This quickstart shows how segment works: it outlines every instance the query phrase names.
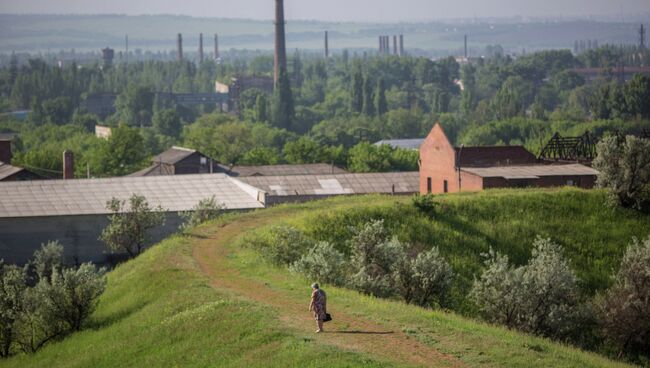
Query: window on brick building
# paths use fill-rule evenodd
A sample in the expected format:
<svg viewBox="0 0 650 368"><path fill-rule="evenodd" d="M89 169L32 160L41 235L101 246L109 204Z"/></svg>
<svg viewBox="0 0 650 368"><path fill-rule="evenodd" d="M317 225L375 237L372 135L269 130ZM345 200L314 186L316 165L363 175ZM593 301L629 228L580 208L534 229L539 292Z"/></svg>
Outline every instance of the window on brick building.
<svg viewBox="0 0 650 368"><path fill-rule="evenodd" d="M432 193L432 180L429 176L427 179L427 193Z"/></svg>
<svg viewBox="0 0 650 368"><path fill-rule="evenodd" d="M444 193L448 193L448 181L446 180L444 180Z"/></svg>

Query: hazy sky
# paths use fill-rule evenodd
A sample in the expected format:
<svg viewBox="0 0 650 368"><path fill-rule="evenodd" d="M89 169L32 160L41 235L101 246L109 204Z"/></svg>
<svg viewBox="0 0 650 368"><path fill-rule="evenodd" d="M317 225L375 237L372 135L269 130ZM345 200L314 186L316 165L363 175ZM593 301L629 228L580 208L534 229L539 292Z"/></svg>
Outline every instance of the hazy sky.
<svg viewBox="0 0 650 368"><path fill-rule="evenodd" d="M539 17L552 16L575 16L606 15L613 16L650 13L650 0L451 0L285 0L286 16L290 19L393 21L426 20L452 18L527 16ZM102 13L135 14L172 14L211 17L270 19L273 15L273 0L82 0L0 0L0 13L15 13L98 14Z"/></svg>

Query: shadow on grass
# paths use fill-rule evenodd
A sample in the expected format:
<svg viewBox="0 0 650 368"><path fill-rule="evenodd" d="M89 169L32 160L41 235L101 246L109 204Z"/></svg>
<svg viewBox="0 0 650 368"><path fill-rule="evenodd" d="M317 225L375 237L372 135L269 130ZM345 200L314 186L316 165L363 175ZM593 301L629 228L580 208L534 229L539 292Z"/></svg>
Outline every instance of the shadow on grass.
<svg viewBox="0 0 650 368"><path fill-rule="evenodd" d="M203 239L208 239L208 237L207 235L193 232L185 232L187 233L183 233L183 235L190 238Z"/></svg>
<svg viewBox="0 0 650 368"><path fill-rule="evenodd" d="M392 331L367 331L353 330L351 331L332 331L330 332L326 331L326 333L339 334L358 334L377 335L383 335L394 334L394 332Z"/></svg>
<svg viewBox="0 0 650 368"><path fill-rule="evenodd" d="M141 303L119 311L115 313L109 315L105 317L95 319L95 318L89 320L86 326L87 329L95 330L99 330L108 327L125 319L141 310L146 307L148 303Z"/></svg>

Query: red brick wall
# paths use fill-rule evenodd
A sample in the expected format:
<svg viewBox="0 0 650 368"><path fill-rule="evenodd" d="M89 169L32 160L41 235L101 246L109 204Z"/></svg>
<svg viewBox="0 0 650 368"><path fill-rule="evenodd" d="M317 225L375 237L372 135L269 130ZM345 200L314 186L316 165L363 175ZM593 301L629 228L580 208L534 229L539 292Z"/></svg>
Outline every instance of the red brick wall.
<svg viewBox="0 0 650 368"><path fill-rule="evenodd" d="M447 188L448 192L458 192L458 174L455 168L455 151L439 124L436 124L420 147L420 194L427 194L428 190L427 179L431 177L431 192L435 194L444 193L444 182L447 181ZM477 187L477 178L467 178L467 188L463 182L462 189ZM482 189L482 181L480 186Z"/></svg>

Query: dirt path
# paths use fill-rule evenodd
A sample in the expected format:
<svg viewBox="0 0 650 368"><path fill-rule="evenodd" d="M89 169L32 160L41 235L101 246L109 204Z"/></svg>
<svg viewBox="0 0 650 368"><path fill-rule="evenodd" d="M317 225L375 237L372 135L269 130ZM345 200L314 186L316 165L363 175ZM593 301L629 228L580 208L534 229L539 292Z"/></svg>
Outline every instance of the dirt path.
<svg viewBox="0 0 650 368"><path fill-rule="evenodd" d="M337 309L334 321L326 326L326 334L314 334L315 323L307 310L308 301L298 301L279 290L273 290L268 284L261 281L241 276L236 268L231 265L228 258L232 251L228 245L245 231L272 222L274 217L259 215L248 216L220 228L215 233L213 228L206 234L206 238L198 240L193 249L193 256L203 273L208 276L213 287L222 290L226 290L254 301L271 306L279 313L278 317L284 325L298 332L313 335L316 341L352 351L365 353L383 360L429 367L460 367L464 364L454 357L442 353L429 346L424 345L414 338L408 336L401 331L396 331L364 318L343 313Z"/></svg>

